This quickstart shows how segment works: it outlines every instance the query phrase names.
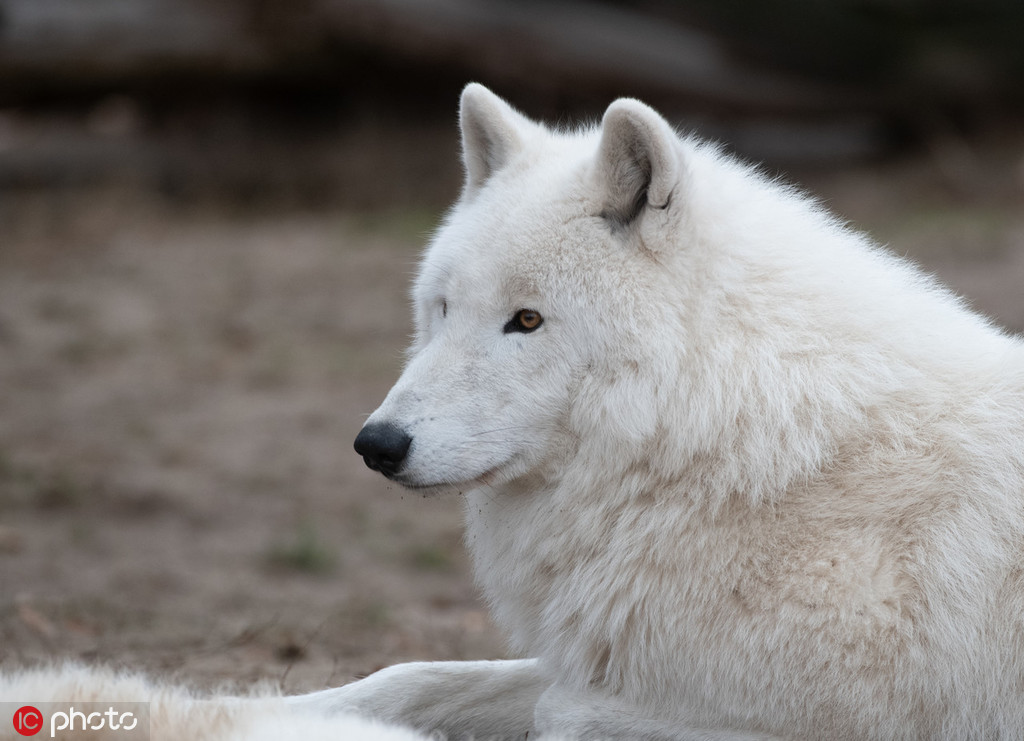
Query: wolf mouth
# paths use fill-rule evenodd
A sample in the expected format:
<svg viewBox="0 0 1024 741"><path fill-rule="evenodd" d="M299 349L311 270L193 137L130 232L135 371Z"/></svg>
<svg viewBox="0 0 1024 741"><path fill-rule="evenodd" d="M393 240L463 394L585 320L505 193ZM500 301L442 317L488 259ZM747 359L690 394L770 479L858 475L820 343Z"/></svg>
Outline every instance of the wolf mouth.
<svg viewBox="0 0 1024 741"><path fill-rule="evenodd" d="M458 489L470 489L490 485L501 470L514 460L514 456L488 469L480 475L469 479L447 480L431 483L423 483L405 479L402 471L391 475L385 474L387 478L410 490L425 492L429 490Z"/></svg>

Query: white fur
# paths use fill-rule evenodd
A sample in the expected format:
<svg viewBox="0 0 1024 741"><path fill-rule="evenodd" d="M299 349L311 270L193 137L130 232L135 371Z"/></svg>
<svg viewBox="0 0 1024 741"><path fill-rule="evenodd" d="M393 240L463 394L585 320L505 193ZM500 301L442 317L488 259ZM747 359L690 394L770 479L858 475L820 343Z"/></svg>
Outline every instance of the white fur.
<svg viewBox="0 0 1024 741"><path fill-rule="evenodd" d="M309 741L313 739L336 741L340 739L364 741L425 741L425 737L413 731L346 714L326 714L315 709L289 707L283 699L270 693L248 697L204 697L181 687L158 684L138 674L117 672L106 668L86 668L76 664L59 667L44 667L5 673L0 679L0 702L39 705L44 712L47 703L59 703L51 707L70 712L65 706L84 703L148 703L151 741ZM57 737L63 741L115 741L126 736L125 732L112 729L61 731L56 723ZM0 718L0 739L21 739L13 732L10 718ZM50 738L49 719L35 738ZM140 738L141 727L129 738Z"/></svg>
<svg viewBox="0 0 1024 741"><path fill-rule="evenodd" d="M461 102L468 184L426 253L412 294L417 330L404 373L369 422L397 426L413 439L396 481L428 491L455 488L465 492L468 543L481 587L516 650L539 658L534 728L610 738L695 738L765 734L797 738L1020 738L1024 727L1024 349L911 265L879 249L808 200L695 140L677 138L659 114L635 100L616 101L598 128L559 133L528 121L484 88L471 84ZM392 669L407 696L414 684L426 697L446 695L445 678L422 666ZM545 322L534 333L502 333L504 324L523 308L539 311ZM447 729L472 733L473 725L453 719Z"/></svg>
<svg viewBox="0 0 1024 741"><path fill-rule="evenodd" d="M412 437L395 481L427 492L456 489L465 492L467 536L478 580L514 648L534 660L404 664L344 687L288 700L299 714L350 711L459 738L535 738L538 732L590 739L848 738L853 739L1018 739L1024 731L1024 345L996 329L935 282L838 223L812 202L694 140L678 138L658 114L635 100L616 101L598 128L559 133L530 122L480 85L468 86L461 101L466 187L425 255L413 292L416 332L405 371L368 423ZM544 322L532 333L502 331L522 308L541 313Z"/></svg>

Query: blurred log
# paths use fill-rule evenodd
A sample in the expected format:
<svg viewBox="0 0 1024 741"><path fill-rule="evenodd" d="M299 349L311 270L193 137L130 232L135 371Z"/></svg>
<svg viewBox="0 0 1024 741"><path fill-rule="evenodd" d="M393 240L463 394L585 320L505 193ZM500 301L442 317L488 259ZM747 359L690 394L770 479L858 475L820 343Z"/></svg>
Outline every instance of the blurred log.
<svg viewBox="0 0 1024 741"><path fill-rule="evenodd" d="M193 76L207 80L336 74L353 78L369 73L382 61L415 70L419 80L434 67L465 78L478 78L546 93L585 97L623 91L654 97L679 96L688 101L732 108L782 111L862 108L870 103L862 94L774 74L740 63L721 40L694 29L625 7L570 0L523 4L509 0L63 0L0 0L0 103L41 93Z"/></svg>
<svg viewBox="0 0 1024 741"><path fill-rule="evenodd" d="M436 77L477 78L550 96L591 97L628 92L656 100L674 98L693 104L744 111L890 111L958 100L1021 98L1019 78L1024 71L1024 49L1019 42L1024 7L1012 0L946 0L933 6L878 0L867 14L858 0L770 0L753 6L742 0L692 0L684 4L661 0L553 0L525 2L514 0L0 0L0 104L48 91L58 94L82 88L188 79L212 84L271 79L310 80L342 86L414 77L420 86Z"/></svg>
<svg viewBox="0 0 1024 741"><path fill-rule="evenodd" d="M762 110L844 108L865 105L865 101L850 91L816 85L742 64L729 50L723 40L688 26L630 8L575 0L525 3L505 0L348 0L323 6L337 22L335 27L353 41L385 47L394 53L424 61L432 57L476 71L482 77L555 94L567 90L582 97L609 92L659 98L672 95L721 107Z"/></svg>

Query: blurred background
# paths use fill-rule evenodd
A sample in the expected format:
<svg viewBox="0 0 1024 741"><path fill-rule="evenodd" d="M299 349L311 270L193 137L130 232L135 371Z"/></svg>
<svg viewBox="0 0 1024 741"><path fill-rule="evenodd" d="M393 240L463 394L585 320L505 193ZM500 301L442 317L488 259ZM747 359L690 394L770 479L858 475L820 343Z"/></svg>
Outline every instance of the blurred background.
<svg viewBox="0 0 1024 741"><path fill-rule="evenodd" d="M737 155L814 192L842 216L947 280L975 306L1012 331L1024 330L1024 9L1017 0L548 0L0 0L0 669L61 657L138 667L196 683L265 680L294 692L339 684L399 660L503 657L506 649L474 591L462 546L458 498L423 500L371 474L351 450L351 439L397 376L408 331L406 292L420 248L461 185L456 112L459 90L470 79L485 83L529 115L559 126L594 119L618 95L639 96L683 130L718 140Z"/></svg>

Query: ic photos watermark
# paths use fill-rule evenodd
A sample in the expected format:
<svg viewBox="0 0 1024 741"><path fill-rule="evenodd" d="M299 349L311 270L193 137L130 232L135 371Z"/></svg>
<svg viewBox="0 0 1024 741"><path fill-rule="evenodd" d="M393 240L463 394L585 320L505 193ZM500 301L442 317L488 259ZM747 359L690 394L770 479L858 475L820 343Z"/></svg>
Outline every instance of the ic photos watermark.
<svg viewBox="0 0 1024 741"><path fill-rule="evenodd" d="M149 703L101 703L97 702L83 703L14 703L0 703L5 715L10 718L15 732L22 736L28 737L73 739L87 741L92 738L115 738L127 741L150 741Z"/></svg>

